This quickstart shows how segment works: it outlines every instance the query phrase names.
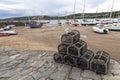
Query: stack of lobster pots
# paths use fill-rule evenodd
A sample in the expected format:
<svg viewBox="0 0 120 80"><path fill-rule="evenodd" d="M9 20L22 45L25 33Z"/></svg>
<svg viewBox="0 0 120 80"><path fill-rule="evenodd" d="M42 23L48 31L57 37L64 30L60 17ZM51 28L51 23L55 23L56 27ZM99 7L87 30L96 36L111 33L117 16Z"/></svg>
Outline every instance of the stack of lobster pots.
<svg viewBox="0 0 120 80"><path fill-rule="evenodd" d="M98 74L107 74L109 66L110 57L108 53L104 51L98 51L95 55L93 51L87 49L87 43L84 41L80 39L80 35L79 31L75 30L71 30L71 31L62 35L61 40L61 44L58 45L58 52L54 54L54 56L53 57L55 62L64 64L71 65L71 66L81 68L83 70L88 69L86 70L91 70L97 73Z"/></svg>

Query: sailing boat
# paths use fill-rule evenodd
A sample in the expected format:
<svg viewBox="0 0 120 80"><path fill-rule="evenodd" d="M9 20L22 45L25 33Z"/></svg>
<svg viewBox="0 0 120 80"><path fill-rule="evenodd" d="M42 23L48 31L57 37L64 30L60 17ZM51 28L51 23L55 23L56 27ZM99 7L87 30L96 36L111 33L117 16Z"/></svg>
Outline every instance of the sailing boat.
<svg viewBox="0 0 120 80"><path fill-rule="evenodd" d="M111 31L120 31L120 24L110 24L107 26L105 27Z"/></svg>
<svg viewBox="0 0 120 80"><path fill-rule="evenodd" d="M74 5L73 14L74 14L73 16L73 20L72 25L76 26L80 25L78 20L76 19L75 18L75 12L76 4L76 0L75 0Z"/></svg>
<svg viewBox="0 0 120 80"><path fill-rule="evenodd" d="M70 25L68 24L72 24L71 23L68 18L67 15L68 17L67 12L67 10L65 14L66 16L66 20L65 24Z"/></svg>
<svg viewBox="0 0 120 80"><path fill-rule="evenodd" d="M60 9L58 9L58 14L57 19L58 17L57 22L58 26L62 26L62 24L60 20L60 16L59 18L60 12L59 14Z"/></svg>
<svg viewBox="0 0 120 80"><path fill-rule="evenodd" d="M99 19L97 18L98 16L98 11L99 5L96 10L96 18L93 20L95 24L100 24L101 23Z"/></svg>
<svg viewBox="0 0 120 80"><path fill-rule="evenodd" d="M89 22L86 18L85 20L85 0L84 0L84 4L83 11L83 18L81 22L81 25L85 26L88 25L95 25L97 21L95 20L89 20Z"/></svg>
<svg viewBox="0 0 120 80"><path fill-rule="evenodd" d="M109 24L105 27L108 29L112 31L120 31L120 24ZM113 2L111 9L110 17L111 21L114 21L112 19L112 13L114 2L114 0L113 0L112 4ZM114 22L112 22L110 22L112 23Z"/></svg>

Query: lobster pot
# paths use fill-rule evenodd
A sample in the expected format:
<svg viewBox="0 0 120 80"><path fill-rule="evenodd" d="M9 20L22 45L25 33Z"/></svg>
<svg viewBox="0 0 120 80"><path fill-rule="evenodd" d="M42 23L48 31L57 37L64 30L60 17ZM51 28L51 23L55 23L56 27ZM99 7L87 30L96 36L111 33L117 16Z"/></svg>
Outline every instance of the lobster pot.
<svg viewBox="0 0 120 80"><path fill-rule="evenodd" d="M87 50L87 43L81 40L81 41L78 42L68 47L68 51L67 49L68 54L75 57L79 57L84 54Z"/></svg>
<svg viewBox="0 0 120 80"><path fill-rule="evenodd" d="M104 51L98 51L91 61L91 64L90 69L98 74L107 74L109 66L110 57L108 53Z"/></svg>
<svg viewBox="0 0 120 80"><path fill-rule="evenodd" d="M65 44L73 44L79 41L80 35L79 31L75 30L72 30L72 31L62 35L61 40L62 43Z"/></svg>
<svg viewBox="0 0 120 80"><path fill-rule="evenodd" d="M65 55L63 54L67 54L67 48L70 46L67 44L62 44L58 45L58 51L59 53Z"/></svg>
<svg viewBox="0 0 120 80"><path fill-rule="evenodd" d="M64 63L64 55L57 53L56 52L53 56L54 61L58 63Z"/></svg>
<svg viewBox="0 0 120 80"><path fill-rule="evenodd" d="M80 39L80 43L84 46L81 48L81 55L85 54L83 53L87 51L87 43L85 41L81 40Z"/></svg>
<svg viewBox="0 0 120 80"><path fill-rule="evenodd" d="M76 63L78 58L68 55L65 55L64 58L64 63L68 65L70 65L74 67L77 67L77 64Z"/></svg>
<svg viewBox="0 0 120 80"><path fill-rule="evenodd" d="M78 67L84 70L85 69L89 69L90 67L90 62L94 55L94 54L91 50L87 50L80 58L80 59L77 60L77 67Z"/></svg>

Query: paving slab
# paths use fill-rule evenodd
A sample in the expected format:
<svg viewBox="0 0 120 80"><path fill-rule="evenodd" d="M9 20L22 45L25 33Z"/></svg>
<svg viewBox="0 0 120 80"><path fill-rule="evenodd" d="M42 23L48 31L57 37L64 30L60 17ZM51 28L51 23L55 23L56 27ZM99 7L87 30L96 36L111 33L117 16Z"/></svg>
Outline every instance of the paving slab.
<svg viewBox="0 0 120 80"><path fill-rule="evenodd" d="M112 59L110 60L110 64L108 72L108 74L104 75L98 75L95 73L89 70L84 70L84 71L78 68L69 66L69 65L62 64L54 62L53 57L53 53L54 55L55 51L50 51L38 50L30 51L18 50L7 48L9 49L1 48L0 53L0 80L120 80L120 62L117 61Z"/></svg>

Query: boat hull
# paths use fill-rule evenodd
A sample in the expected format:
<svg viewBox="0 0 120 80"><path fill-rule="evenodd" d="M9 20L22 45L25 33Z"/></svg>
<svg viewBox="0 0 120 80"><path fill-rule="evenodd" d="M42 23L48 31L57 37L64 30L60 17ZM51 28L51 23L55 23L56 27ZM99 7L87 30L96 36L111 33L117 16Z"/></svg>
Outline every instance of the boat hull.
<svg viewBox="0 0 120 80"><path fill-rule="evenodd" d="M6 34L13 35L17 35L17 32L13 31L0 31L0 34Z"/></svg>
<svg viewBox="0 0 120 80"><path fill-rule="evenodd" d="M120 31L120 27L107 27L107 29L109 29L111 31Z"/></svg>
<svg viewBox="0 0 120 80"><path fill-rule="evenodd" d="M4 33L0 33L0 37L6 37L11 35Z"/></svg>
<svg viewBox="0 0 120 80"><path fill-rule="evenodd" d="M109 30L105 28L93 27L93 31L97 33L103 34L107 34L109 31Z"/></svg>

